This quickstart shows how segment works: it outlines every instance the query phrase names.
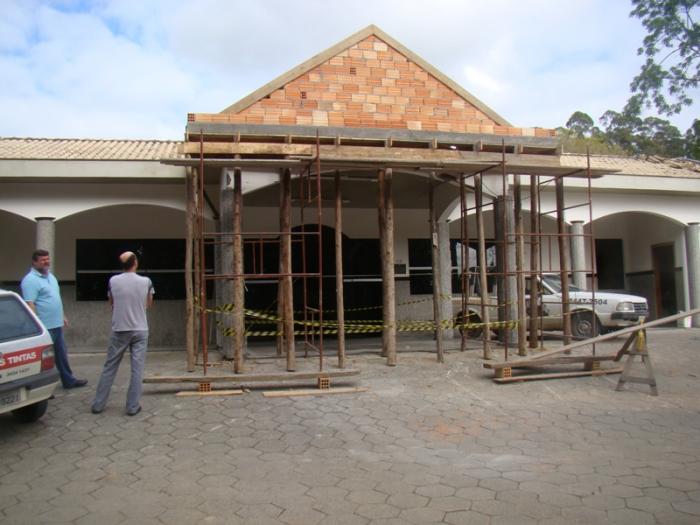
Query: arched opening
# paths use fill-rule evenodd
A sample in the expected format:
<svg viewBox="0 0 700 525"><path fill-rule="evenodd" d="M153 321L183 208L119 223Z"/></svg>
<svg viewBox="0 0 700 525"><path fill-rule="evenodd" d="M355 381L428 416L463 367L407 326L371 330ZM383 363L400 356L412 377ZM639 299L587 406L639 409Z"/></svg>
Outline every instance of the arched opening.
<svg viewBox="0 0 700 525"><path fill-rule="evenodd" d="M0 288L8 289L14 291L19 291L19 283L30 267L31 255L36 243L36 223L12 212L0 210L0 228L2 244L2 257L0 257Z"/></svg>
<svg viewBox="0 0 700 525"><path fill-rule="evenodd" d="M599 289L624 290L647 299L650 309L650 317L653 319L674 314L684 309L686 292L683 268L685 264L684 233L685 225L673 219L657 214L641 211L615 213L593 220L593 232L595 237L596 263Z"/></svg>

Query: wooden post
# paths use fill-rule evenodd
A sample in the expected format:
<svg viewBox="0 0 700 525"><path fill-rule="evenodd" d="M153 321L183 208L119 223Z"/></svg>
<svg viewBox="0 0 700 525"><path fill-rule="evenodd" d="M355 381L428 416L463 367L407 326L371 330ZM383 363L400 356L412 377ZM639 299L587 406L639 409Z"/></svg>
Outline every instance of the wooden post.
<svg viewBox="0 0 700 525"><path fill-rule="evenodd" d="M335 259L336 281L336 297L337 323L338 367L344 368L345 366L344 297L344 282L342 240L342 197L340 172L336 170L335 177Z"/></svg>
<svg viewBox="0 0 700 525"><path fill-rule="evenodd" d="M237 240L232 234L235 220L234 213L234 178L230 169L223 168L221 172L221 177L219 191L220 202L219 209L219 218L217 231L225 234L215 239L220 242L214 245L215 261L215 273L229 274L234 273L234 246ZM221 280L217 279L214 283L215 299L215 304L219 305L235 303L235 279L229 279ZM221 350L226 359L236 358L236 336L223 336L221 340ZM225 331L235 330L234 323L234 317L230 313L216 314L216 317ZM216 334L220 334L221 330L216 330Z"/></svg>
<svg viewBox="0 0 700 525"><path fill-rule="evenodd" d="M296 369L294 331L293 290L291 274L292 266L291 208L292 195L291 182L291 172L288 168L283 171L281 190L282 194L280 216L281 214L281 231L282 237L281 241L280 254L282 272L282 290L284 345L288 372Z"/></svg>
<svg viewBox="0 0 700 525"><path fill-rule="evenodd" d="M517 335L518 351L519 355L523 356L527 355L526 334L527 330L526 323L525 278L523 267L524 265L524 240L523 236L524 232L522 210L521 178L520 175L514 175L514 206L516 253L516 277L517 299L517 316L518 322Z"/></svg>
<svg viewBox="0 0 700 525"><path fill-rule="evenodd" d="M200 244L202 242L201 233L203 229L201 223L204 221L202 199L200 199L200 177L198 169L194 169L193 172L194 210L194 255L193 260L194 280L194 296L199 308L205 308L207 304L202 301L206 298L202 291L201 267L203 263L201 255ZM203 345L201 325L201 310L195 310L194 314L193 329L193 333L195 344L195 364Z"/></svg>
<svg viewBox="0 0 700 525"><path fill-rule="evenodd" d="M437 220L434 202L434 175L432 172L429 179L429 221L431 237L431 250L433 282L433 307L437 353L437 362L444 363L443 338L443 332L441 310L442 291L441 280L441 273L439 257L439 249L437 225Z"/></svg>
<svg viewBox="0 0 700 525"><path fill-rule="evenodd" d="M556 177L555 182L557 219L558 229L558 243L560 267L561 293L563 324L564 342L565 346L571 343L571 323L569 297L569 281L568 270L569 272L568 257L569 251L568 244L567 229L564 216L564 182L562 177Z"/></svg>
<svg viewBox="0 0 700 525"><path fill-rule="evenodd" d="M530 228L531 232L530 241L530 304L529 313L530 317L529 322L529 347L533 349L538 348L538 326L540 289L538 281L539 255L539 236L540 232L539 221L539 202L538 179L537 175L530 175Z"/></svg>
<svg viewBox="0 0 700 525"><path fill-rule="evenodd" d="M234 344L234 373L243 373L244 365L245 327L244 318L244 299L245 283L242 275L244 272L242 224L242 177L240 169L234 169L234 176L233 229L233 273L237 275L234 279L233 301L234 305L233 316Z"/></svg>
<svg viewBox="0 0 700 525"><path fill-rule="evenodd" d="M383 312L383 321L384 327L382 332L383 348L383 354L387 360L387 365L396 366L396 321L395 298L394 265L393 207L392 188L392 168L380 170L378 174L380 241L381 245Z"/></svg>
<svg viewBox="0 0 700 525"><path fill-rule="evenodd" d="M187 361L187 372L193 372L195 368L195 342L194 325L195 321L193 279L193 253L194 231L196 218L195 211L195 180L192 168L188 167L186 170L186 235L185 258L185 284L186 306L186 321L185 330Z"/></svg>
<svg viewBox="0 0 700 525"><path fill-rule="evenodd" d="M470 291L469 282L469 244L467 207L465 183L465 178L463 174L460 174L459 182L460 186L460 224L461 244L460 249L461 255L460 280L461 302L460 314L457 318L460 324L464 324L468 319L467 311ZM460 351L464 351L466 347L466 339L467 329L459 327L460 339Z"/></svg>
<svg viewBox="0 0 700 525"><path fill-rule="evenodd" d="M282 254L282 247L285 241L285 216L283 212L284 204L284 193L283 189L284 185L284 169L280 169L279 174L280 177L279 182L280 195L279 208L279 228L280 234L278 254L278 270L279 276L278 280L277 301L277 314L278 318L277 327L276 347L278 357L283 356L284 340L284 291L285 281L282 275L285 271L285 263Z"/></svg>
<svg viewBox="0 0 700 525"><path fill-rule="evenodd" d="M483 212L483 183L481 174L477 174L474 179L475 189L478 247L481 313L481 319L484 326L482 330L483 348L483 359L487 360L492 359L489 324L490 322L490 315L488 305L489 299L487 279L487 266L485 239Z"/></svg>

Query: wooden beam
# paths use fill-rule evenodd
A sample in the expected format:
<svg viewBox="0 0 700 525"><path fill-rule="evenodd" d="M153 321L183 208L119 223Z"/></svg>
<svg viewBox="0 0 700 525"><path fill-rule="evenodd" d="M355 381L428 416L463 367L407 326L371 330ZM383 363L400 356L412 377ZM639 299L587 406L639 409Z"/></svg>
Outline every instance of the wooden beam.
<svg viewBox="0 0 700 525"><path fill-rule="evenodd" d="M575 342L564 346L540 353L524 358L520 358L502 362L484 363L483 367L489 369L494 369L506 367L512 367L513 365L524 361L537 360L559 354L579 348L598 343L615 339L622 336L633 334L641 330L667 324L692 315L696 315L700 314L700 307L699 308L683 312L666 317L628 327L592 338ZM625 345L629 346L629 338Z"/></svg>
<svg viewBox="0 0 700 525"><path fill-rule="evenodd" d="M213 390L208 392L190 391L181 391L174 394L178 397L211 397L232 396L243 395L243 390Z"/></svg>
<svg viewBox="0 0 700 525"><path fill-rule="evenodd" d="M568 232L565 217L564 182L561 177L555 180L556 202L558 234L558 244L560 268L561 292L564 342L566 346L571 343L571 324L569 286L569 278L568 274L569 268L569 251Z"/></svg>
<svg viewBox="0 0 700 525"><path fill-rule="evenodd" d="M393 216L392 179L392 169L380 169L378 173L378 209L380 246L381 252L382 274L383 322L382 341L383 355L387 360L387 365L396 366L396 324L395 301Z"/></svg>
<svg viewBox="0 0 700 525"><path fill-rule="evenodd" d="M292 397L327 395L345 394L366 392L370 389L366 387L335 387L337 388L317 389L305 389L287 390L281 391L277 390L271 391L263 391L263 396L269 398Z"/></svg>
<svg viewBox="0 0 700 525"><path fill-rule="evenodd" d="M204 154L209 155L215 155L254 154L263 155L267 154L278 155L295 155L312 156L314 153L314 147L310 145L277 143L243 143L221 142L213 142L209 141L204 143ZM195 142L185 142L183 145L183 153L190 155L200 155L199 143Z"/></svg>
<svg viewBox="0 0 700 525"><path fill-rule="evenodd" d="M499 378L497 377L491 378L495 383L504 384L518 382L538 380L572 378L590 376L599 376L611 374L617 374L622 372L623 368L612 368L608 369L601 369L584 371L568 372L559 372L536 374L526 374L508 377Z"/></svg>
<svg viewBox="0 0 700 525"><path fill-rule="evenodd" d="M296 369L294 329L293 288L291 275L292 267L291 208L292 199L291 174L290 169L284 169L281 183L282 205L280 210L281 224L280 267L284 269L281 279L283 286L283 300L284 346L287 370L292 371Z"/></svg>
<svg viewBox="0 0 700 525"><path fill-rule="evenodd" d="M241 374L244 369L245 328L244 319L244 302L245 282L242 276L244 268L244 261L242 229L242 175L240 169L235 169L234 174L233 219L233 272L239 276L234 278L233 295L234 308L233 313L234 345L234 371Z"/></svg>
<svg viewBox="0 0 700 525"><path fill-rule="evenodd" d="M514 197L514 213L515 225L514 225L516 257L516 283L517 317L518 321L517 334L518 354L522 356L527 356L527 319L525 291L524 258L524 232L522 206L521 175L514 175L514 183L513 187Z"/></svg>
<svg viewBox="0 0 700 525"><path fill-rule="evenodd" d="M177 383L199 383L203 382L218 383L226 382L235 383L274 382L309 380L315 380L321 377L340 378L356 376L360 374L360 370L356 369L344 369L340 370L330 370L307 372L280 372L258 373L248 373L220 375L210 375L191 374L180 376L161 376L157 375L144 377L143 384Z"/></svg>
<svg viewBox="0 0 700 525"><path fill-rule="evenodd" d="M342 194L340 172L336 170L335 177L335 250L336 290L337 338L338 352L338 365L341 369L345 367L345 334L344 311L343 255L342 244Z"/></svg>
<svg viewBox="0 0 700 525"><path fill-rule="evenodd" d="M530 241L530 288L529 331L529 347L533 349L538 347L538 320L540 317L538 300L537 299L540 295L538 281L537 277L539 273L539 237L540 233L539 214L539 201L538 178L536 175L530 175Z"/></svg>
<svg viewBox="0 0 700 525"><path fill-rule="evenodd" d="M192 372L195 368L195 322L194 299L193 264L194 237L196 218L195 206L196 192L196 183L193 168L186 168L186 228L185 263L185 293L186 297L185 314L185 331L187 362L187 371Z"/></svg>
<svg viewBox="0 0 700 525"><path fill-rule="evenodd" d="M483 359L488 360L492 358L490 338L490 330L488 326L490 322L489 305L490 300L488 292L486 250L483 211L483 182L481 174L477 174L474 179L478 244L479 273L480 289L481 315L481 320L485 325L482 330L483 350Z"/></svg>
<svg viewBox="0 0 700 525"><path fill-rule="evenodd" d="M434 200L434 191L435 187L434 174L432 172L428 181L429 187L428 195L429 207L428 205L430 233L432 271L433 277L432 281L433 287L433 314L434 318L437 356L437 362L444 363L443 336L441 309L442 294L440 262L439 257L439 246L436 214Z"/></svg>

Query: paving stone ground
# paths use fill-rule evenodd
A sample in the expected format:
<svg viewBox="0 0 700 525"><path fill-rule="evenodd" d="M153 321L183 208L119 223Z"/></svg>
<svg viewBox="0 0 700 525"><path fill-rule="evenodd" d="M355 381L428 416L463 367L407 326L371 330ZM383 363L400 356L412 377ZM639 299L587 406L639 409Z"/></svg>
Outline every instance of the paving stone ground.
<svg viewBox="0 0 700 525"><path fill-rule="evenodd" d="M106 412L95 416L88 410L104 355L79 353L72 356L73 368L91 381L88 388L57 392L44 419L33 425L20 425L9 416L0 416L0 522L4 525L42 523L98 524L340 524L572 524L576 523L653 524L700 524L700 329L650 331L649 341L659 384L660 397L650 397L648 386L632 385L623 392L614 392L617 376L495 385L481 366L478 351L448 352L445 365L436 363L433 353L401 352L397 368L387 368L377 354L352 355L351 362L363 372L356 383L370 389L361 394L296 398L264 398L258 389L239 397L175 398L173 387L146 385L142 413L133 418L123 414L128 367L122 367ZM183 369L183 353L151 352L148 358L148 373L167 373ZM274 361L260 358L253 362L258 369L274 368ZM597 351L611 352L622 344L621 340ZM402 340L402 348L421 346Z"/></svg>

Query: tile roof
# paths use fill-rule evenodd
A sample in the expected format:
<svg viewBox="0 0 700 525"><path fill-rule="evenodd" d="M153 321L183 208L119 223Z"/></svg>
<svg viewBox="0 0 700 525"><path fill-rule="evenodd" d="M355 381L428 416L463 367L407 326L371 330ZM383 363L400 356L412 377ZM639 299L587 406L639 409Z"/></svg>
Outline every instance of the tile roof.
<svg viewBox="0 0 700 525"><path fill-rule="evenodd" d="M143 140L70 139L28 138L6 138L0 137L0 159L29 160L119 160L142 161L156 161L167 158L178 158L178 148L183 142L177 141Z"/></svg>
<svg viewBox="0 0 700 525"><path fill-rule="evenodd" d="M621 156L591 155L591 167L596 169L611 170L619 170L619 172L612 175L627 175L657 177L688 178L700 178L700 162L687 159L670 159L657 156L651 156L645 155L625 157ZM564 153L561 157L562 166L577 168L586 168L586 155L582 154Z"/></svg>

